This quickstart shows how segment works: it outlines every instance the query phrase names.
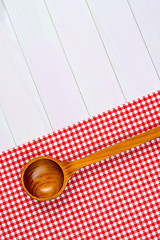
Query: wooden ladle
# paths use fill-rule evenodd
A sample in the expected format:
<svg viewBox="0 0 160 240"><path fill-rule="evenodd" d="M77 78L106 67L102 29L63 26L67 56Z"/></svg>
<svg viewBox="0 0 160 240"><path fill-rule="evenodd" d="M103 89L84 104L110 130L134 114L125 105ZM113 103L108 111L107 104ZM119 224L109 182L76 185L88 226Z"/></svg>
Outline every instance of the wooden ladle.
<svg viewBox="0 0 160 240"><path fill-rule="evenodd" d="M137 135L124 141L118 143L85 157L85 158L79 160L68 162L59 160L44 156L40 156L35 158L31 160L26 164L22 170L21 178L21 182L24 189L29 196L37 200L43 201L50 200L59 196L63 191L68 181L77 170L85 166L102 160L137 146L160 136L160 126L143 133Z"/></svg>

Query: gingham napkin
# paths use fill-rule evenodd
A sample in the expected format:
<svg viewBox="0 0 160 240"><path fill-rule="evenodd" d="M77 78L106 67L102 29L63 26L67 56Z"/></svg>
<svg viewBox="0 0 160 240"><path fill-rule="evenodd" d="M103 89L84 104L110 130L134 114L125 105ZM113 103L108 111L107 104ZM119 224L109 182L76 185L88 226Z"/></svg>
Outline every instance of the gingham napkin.
<svg viewBox="0 0 160 240"><path fill-rule="evenodd" d="M81 158L96 151L160 125L160 91L156 92L93 117L47 135L12 149L4 152L0 154L1 170L1 201L0 205L1 211L1 230L0 235L2 240L11 239L22 239L26 240L43 239L62 239L77 240L86 239L90 240L95 239L109 240L114 239L150 239L160 239L160 138L158 138L110 158L83 168L78 171L70 180L65 191L56 199L45 202L41 202L32 199L23 191L20 180L21 171L24 165L31 159L40 155L45 155L61 160L70 161Z"/></svg>

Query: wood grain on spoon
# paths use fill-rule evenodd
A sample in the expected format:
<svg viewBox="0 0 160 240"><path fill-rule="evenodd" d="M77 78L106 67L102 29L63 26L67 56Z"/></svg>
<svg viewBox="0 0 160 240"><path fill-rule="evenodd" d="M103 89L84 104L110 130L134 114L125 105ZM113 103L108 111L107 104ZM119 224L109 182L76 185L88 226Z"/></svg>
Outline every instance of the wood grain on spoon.
<svg viewBox="0 0 160 240"><path fill-rule="evenodd" d="M49 198L57 193L61 188L63 184L64 180L63 172L62 171L58 164L51 160L47 158L41 157L34 161L30 165L26 170L24 174L23 179L26 188L31 194L37 198L41 198L41 199L45 198Z"/></svg>
<svg viewBox="0 0 160 240"><path fill-rule="evenodd" d="M57 197L62 193L66 186L67 182L77 170L83 167L110 157L117 154L137 146L153 139L160 137L160 126L143 133L137 135L124 141L118 143L99 151L92 154L82 159L69 162L59 160L44 156L37 157L28 162L24 167L22 171L21 178L22 185L27 194L33 198L41 201L50 200Z"/></svg>

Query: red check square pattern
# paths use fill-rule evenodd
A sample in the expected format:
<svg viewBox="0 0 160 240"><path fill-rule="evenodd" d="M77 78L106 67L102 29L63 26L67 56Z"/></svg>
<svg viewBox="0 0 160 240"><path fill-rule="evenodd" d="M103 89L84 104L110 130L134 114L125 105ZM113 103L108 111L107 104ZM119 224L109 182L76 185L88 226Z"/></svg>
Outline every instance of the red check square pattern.
<svg viewBox="0 0 160 240"><path fill-rule="evenodd" d="M45 239L77 240L86 239L91 240L134 239L138 240L145 239L160 239L160 138L158 138L105 160L80 169L70 180L64 192L56 199L45 202L41 202L32 199L23 191L20 180L21 171L24 165L31 159L37 156L42 155L49 156L61 160L70 161L84 157L87 155L152 128L160 125L160 91L153 93L80 122L29 142L1 153L0 155L1 183L0 221L1 219L0 235L2 240L10 239L22 239L26 240Z"/></svg>

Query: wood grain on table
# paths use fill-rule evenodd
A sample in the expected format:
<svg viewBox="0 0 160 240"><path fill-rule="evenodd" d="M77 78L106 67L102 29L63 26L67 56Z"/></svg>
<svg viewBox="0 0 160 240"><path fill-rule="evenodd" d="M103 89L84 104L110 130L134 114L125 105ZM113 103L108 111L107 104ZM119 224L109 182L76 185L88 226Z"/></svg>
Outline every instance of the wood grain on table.
<svg viewBox="0 0 160 240"><path fill-rule="evenodd" d="M151 1L147 0L136 1L124 0L76 0L38 0L5 0L0 2L0 151L10 148L86 118L136 98L160 89L160 30L160 4L158 0Z"/></svg>

